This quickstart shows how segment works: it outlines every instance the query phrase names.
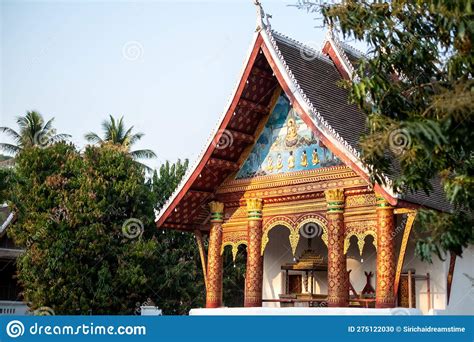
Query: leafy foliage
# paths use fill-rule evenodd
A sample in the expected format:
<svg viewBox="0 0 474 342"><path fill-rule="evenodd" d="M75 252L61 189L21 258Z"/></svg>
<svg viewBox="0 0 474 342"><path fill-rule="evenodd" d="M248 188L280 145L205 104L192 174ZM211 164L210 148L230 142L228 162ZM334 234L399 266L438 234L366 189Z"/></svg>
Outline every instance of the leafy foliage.
<svg viewBox="0 0 474 342"><path fill-rule="evenodd" d="M96 133L90 132L85 135L86 140L94 144L110 143L121 147L132 156L133 159L147 159L156 158L156 154L152 150L146 149L130 151L131 147L143 137L145 134L140 132L136 133L132 133L133 129L133 126L127 129L123 120L123 117L117 120L110 114L109 120L104 120L102 123L103 138ZM152 171L148 166L141 164L147 171Z"/></svg>
<svg viewBox="0 0 474 342"><path fill-rule="evenodd" d="M71 144L58 143L46 148L25 148L17 157L16 173L18 178L9 194L18 218L9 230L17 245L26 247L26 252L18 258L19 279L24 289L24 299L32 304L33 309L43 306L52 307L57 314L86 314L91 312L95 314L128 314L136 311L136 305L150 298L160 298L156 293L159 281L156 270L160 260L158 241L154 237L152 196L144 181L144 176L139 166L126 154L112 145L99 147L88 146L82 156ZM124 235L124 223L131 218L139 219L143 225L144 233L133 238Z"/></svg>
<svg viewBox="0 0 474 342"><path fill-rule="evenodd" d="M156 209L158 210L162 208L166 201L172 194L185 174L188 167L189 162L187 158L183 163L178 159L177 163L171 164L168 160L160 166L159 172L155 170L152 179L153 180L152 185L156 198L155 200L156 204Z"/></svg>
<svg viewBox="0 0 474 342"><path fill-rule="evenodd" d="M28 111L25 116L21 116L17 118L17 123L20 128L18 132L11 128L7 127L0 127L0 132L4 133L12 139L14 140L14 144L4 143L0 143L0 149L8 153L15 154L19 152L24 148L34 146L44 146L49 145L55 142L68 139L71 136L67 134L57 134L55 129L51 126L55 118L50 119L45 123L41 114L34 111Z"/></svg>
<svg viewBox="0 0 474 342"><path fill-rule="evenodd" d="M350 97L368 116L369 133L360 139L364 162L371 168L373 180L384 184L383 174L392 175L394 189L400 192L424 190L427 194L432 192L434 182L441 181L447 199L455 211L450 215L428 210L423 211L417 220L419 237L417 251L422 258L431 261L431 253L436 252L440 257L448 250L460 254L463 248L474 241L473 227L474 185L474 134L472 127L474 109L473 52L474 25L471 1L434 0L430 1L396 1L388 2L346 1L339 4L320 5L305 1L299 3L300 7L305 7L310 11L319 11L323 14L325 23L340 29L345 37L367 42L370 48L368 56L359 63L355 82L346 82L345 86L350 90Z"/></svg>

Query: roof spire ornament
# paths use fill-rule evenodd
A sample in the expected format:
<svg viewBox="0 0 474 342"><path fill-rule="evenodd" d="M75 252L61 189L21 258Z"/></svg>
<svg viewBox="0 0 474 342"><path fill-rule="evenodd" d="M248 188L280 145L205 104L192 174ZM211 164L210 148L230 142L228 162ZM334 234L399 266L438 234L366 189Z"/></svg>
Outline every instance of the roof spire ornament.
<svg viewBox="0 0 474 342"><path fill-rule="evenodd" d="M268 14L266 14L260 1L258 0L253 0L254 4L256 7L257 13L257 17L256 30L257 32L263 29L269 28L270 30L271 26L271 25L268 18L272 18L272 15Z"/></svg>

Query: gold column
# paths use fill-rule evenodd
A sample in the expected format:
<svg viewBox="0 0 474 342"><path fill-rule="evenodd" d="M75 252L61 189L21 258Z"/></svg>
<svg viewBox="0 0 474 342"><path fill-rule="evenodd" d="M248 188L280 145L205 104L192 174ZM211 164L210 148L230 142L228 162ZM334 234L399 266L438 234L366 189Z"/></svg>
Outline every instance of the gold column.
<svg viewBox="0 0 474 342"><path fill-rule="evenodd" d="M344 189L332 189L325 191L327 206L328 234L328 306L333 307L344 307L348 306L348 295L349 297L346 260L344 252L344 219L343 215L344 209Z"/></svg>
<svg viewBox="0 0 474 342"><path fill-rule="evenodd" d="M206 308L217 308L222 306L222 288L223 262L221 253L222 239L222 228L224 205L223 203L213 201L209 203L211 214L211 224L209 240L208 254L207 277Z"/></svg>
<svg viewBox="0 0 474 342"><path fill-rule="evenodd" d="M394 214L394 208L381 196L377 193L377 205L376 209L377 217L377 242L376 275L376 308L391 308L395 306L394 284L396 271L395 256L394 233L395 233Z"/></svg>
<svg viewBox="0 0 474 342"><path fill-rule="evenodd" d="M262 307L262 301L263 269L263 257L261 253L262 239L262 199L247 199L248 224L247 229L248 238L247 261L245 284L245 292L244 307Z"/></svg>

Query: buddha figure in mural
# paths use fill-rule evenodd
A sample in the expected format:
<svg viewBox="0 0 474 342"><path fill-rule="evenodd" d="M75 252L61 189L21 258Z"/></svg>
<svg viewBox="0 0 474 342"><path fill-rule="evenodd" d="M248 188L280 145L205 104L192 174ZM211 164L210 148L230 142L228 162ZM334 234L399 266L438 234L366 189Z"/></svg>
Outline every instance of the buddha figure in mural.
<svg viewBox="0 0 474 342"><path fill-rule="evenodd" d="M280 153L278 153L277 160L277 164L275 168L278 170L282 169L283 167L283 163L282 158Z"/></svg>
<svg viewBox="0 0 474 342"><path fill-rule="evenodd" d="M307 167L308 165L307 155L305 150L304 149L301 156L301 160L300 165L303 167Z"/></svg>
<svg viewBox="0 0 474 342"><path fill-rule="evenodd" d="M290 151L289 154L290 154L288 160L288 169L293 169L295 166L295 158L293 154L293 151Z"/></svg>
<svg viewBox="0 0 474 342"><path fill-rule="evenodd" d="M269 155L267 162L266 170L269 172L272 172L274 168L273 163L273 158L270 156Z"/></svg>
<svg viewBox="0 0 474 342"><path fill-rule="evenodd" d="M312 163L313 165L317 165L319 163L319 159L317 149L314 149L312 153Z"/></svg>
<svg viewBox="0 0 474 342"><path fill-rule="evenodd" d="M297 130L298 132L298 126L294 118L292 117L288 119L287 126L287 133L285 139L285 143L287 147L291 147L296 145L298 141L298 135Z"/></svg>

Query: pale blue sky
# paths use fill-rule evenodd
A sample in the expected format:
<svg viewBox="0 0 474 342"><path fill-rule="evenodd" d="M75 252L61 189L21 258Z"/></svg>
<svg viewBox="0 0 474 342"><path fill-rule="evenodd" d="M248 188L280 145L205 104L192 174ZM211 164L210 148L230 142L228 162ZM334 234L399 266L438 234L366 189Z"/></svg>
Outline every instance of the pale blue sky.
<svg viewBox="0 0 474 342"><path fill-rule="evenodd" d="M101 122L110 114L117 116L124 115L127 125L147 134L135 148L152 148L160 158L146 162L154 168L167 159L173 161L179 157L194 159L199 153L225 107L235 85L255 29L255 9L251 0L233 1L90 1L72 2L60 1L42 2L0 1L1 43L0 126L15 126L15 117L24 114L26 110L37 110L47 118L54 117L58 131L71 134L74 142L80 147L84 146L83 134L91 130L99 132ZM297 1L263 1L264 9L273 15L271 22L273 28L295 39L318 47L324 39L325 29L315 28L314 15L287 5ZM133 55L133 47L138 47L139 55ZM127 46L132 47L128 55Z"/></svg>

